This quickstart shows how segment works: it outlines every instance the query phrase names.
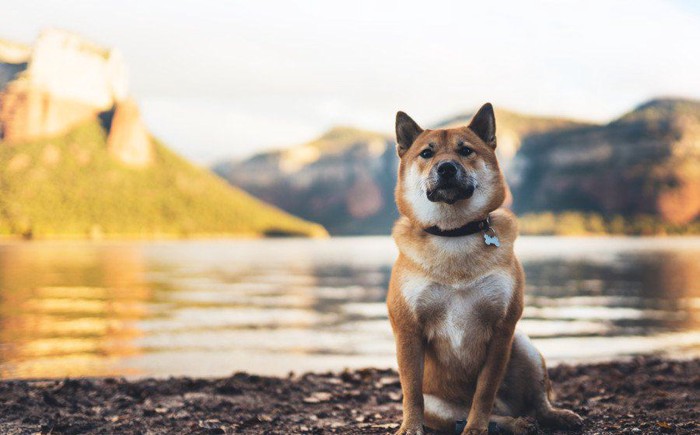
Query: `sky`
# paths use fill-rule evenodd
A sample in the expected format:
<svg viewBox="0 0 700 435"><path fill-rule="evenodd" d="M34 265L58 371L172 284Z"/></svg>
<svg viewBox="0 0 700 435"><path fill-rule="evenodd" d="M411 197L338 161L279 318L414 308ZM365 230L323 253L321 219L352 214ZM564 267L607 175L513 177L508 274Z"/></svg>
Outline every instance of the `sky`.
<svg viewBox="0 0 700 435"><path fill-rule="evenodd" d="M139 102L150 130L179 153L203 165L225 158L243 158L258 152L304 143L339 123L391 133L396 110L404 110L422 125L429 125L453 114L473 110L488 100L498 107L535 114L563 116L604 122L625 112L644 101L657 96L700 97L700 4L690 1L633 0L576 2L567 0L499 1L355 1L66 0L62 1L0 0L0 38L31 43L42 28L51 26L71 30L105 46L118 48L126 59L130 73L130 90Z"/></svg>

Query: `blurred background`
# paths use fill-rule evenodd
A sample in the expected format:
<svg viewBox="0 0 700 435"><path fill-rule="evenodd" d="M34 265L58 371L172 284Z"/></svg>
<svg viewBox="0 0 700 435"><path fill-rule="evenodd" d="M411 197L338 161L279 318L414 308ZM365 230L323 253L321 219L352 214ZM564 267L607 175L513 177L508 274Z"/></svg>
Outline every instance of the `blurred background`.
<svg viewBox="0 0 700 435"><path fill-rule="evenodd" d="M523 234L515 246L527 272L526 309L521 325L552 363L611 359L651 353L682 357L700 354L700 56L700 6L690 1L553 2L369 2L79 1L59 2L0 0L0 269L0 377L223 375L239 370L269 374L368 366L395 367L393 342L384 303L391 266L398 252L388 234L397 215L393 194L398 163L392 130L395 111L405 110L425 128L466 125L477 107L489 100L496 107L498 155L510 187Z"/></svg>

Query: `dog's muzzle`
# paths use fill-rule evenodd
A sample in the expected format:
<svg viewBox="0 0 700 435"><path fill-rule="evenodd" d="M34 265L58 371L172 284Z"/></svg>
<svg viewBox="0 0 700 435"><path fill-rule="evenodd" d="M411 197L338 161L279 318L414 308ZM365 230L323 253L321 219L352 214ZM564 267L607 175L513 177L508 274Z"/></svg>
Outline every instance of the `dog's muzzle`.
<svg viewBox="0 0 700 435"><path fill-rule="evenodd" d="M453 161L444 161L438 163L432 168L428 182L428 187L426 191L428 199L433 202L444 202L448 204L453 204L458 201L470 198L474 193L476 186L475 180L467 175L463 166L457 162Z"/></svg>

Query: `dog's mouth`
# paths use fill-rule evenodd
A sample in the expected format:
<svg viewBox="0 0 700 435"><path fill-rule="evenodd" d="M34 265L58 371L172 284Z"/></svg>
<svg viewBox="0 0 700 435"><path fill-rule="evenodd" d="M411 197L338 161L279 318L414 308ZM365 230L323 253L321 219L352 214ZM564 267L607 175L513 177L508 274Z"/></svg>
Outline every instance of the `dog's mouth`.
<svg viewBox="0 0 700 435"><path fill-rule="evenodd" d="M451 205L461 200L467 199L471 197L475 191L475 187L472 183L467 184L449 183L442 183L431 189L428 189L426 193L428 199L432 202L443 202Z"/></svg>

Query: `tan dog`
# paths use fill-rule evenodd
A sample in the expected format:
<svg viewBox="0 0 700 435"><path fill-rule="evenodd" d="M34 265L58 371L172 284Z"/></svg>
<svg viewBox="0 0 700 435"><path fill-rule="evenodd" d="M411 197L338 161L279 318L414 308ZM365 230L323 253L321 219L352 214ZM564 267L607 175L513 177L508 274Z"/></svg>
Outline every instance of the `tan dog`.
<svg viewBox="0 0 700 435"><path fill-rule="evenodd" d="M527 432L532 422L522 417L533 417L544 426L569 427L580 425L581 418L571 411L554 408L550 401L550 385L543 358L525 335L514 330L523 310L524 272L512 249L517 235L517 222L511 211L499 209L505 198L506 186L496 158L495 118L492 106L485 103L467 127L424 131L405 113L399 112L395 121L400 163L396 199L401 216L394 226L393 235L400 252L392 273L387 303L396 342L400 377L403 391L403 423L397 434L423 434L423 423L434 429L454 431L456 421L467 419L463 434L486 434L490 423L517 434Z"/></svg>

